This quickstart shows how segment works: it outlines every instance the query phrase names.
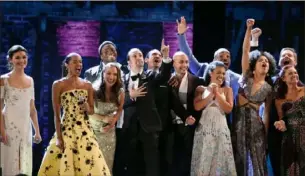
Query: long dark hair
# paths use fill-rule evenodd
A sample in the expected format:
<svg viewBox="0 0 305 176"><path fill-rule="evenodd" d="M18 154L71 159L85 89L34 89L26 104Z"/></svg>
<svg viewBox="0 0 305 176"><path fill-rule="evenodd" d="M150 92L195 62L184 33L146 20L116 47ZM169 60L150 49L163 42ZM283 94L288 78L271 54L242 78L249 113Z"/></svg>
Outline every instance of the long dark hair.
<svg viewBox="0 0 305 176"><path fill-rule="evenodd" d="M121 78L121 71L119 67L116 63L115 63L112 62L105 65L103 70L101 74L102 74L101 79L101 83L98 90L95 91L95 95L96 99L102 101L102 102L106 102L106 82L104 79L104 74L107 69L111 67L115 67L117 71L117 79L115 84L111 87L110 102L112 102L118 105L119 105L119 98L120 90L123 86L123 84Z"/></svg>
<svg viewBox="0 0 305 176"><path fill-rule="evenodd" d="M68 75L68 71L66 67L66 63L67 65L73 56L77 56L81 57L78 53L72 52L73 53L69 53L65 58L62 63L62 77L66 77Z"/></svg>
<svg viewBox="0 0 305 176"><path fill-rule="evenodd" d="M19 45L14 45L8 50L7 55L8 56L6 56L8 64L7 65L8 69L11 70L13 69L13 66L10 62L10 61L13 57L14 54L20 51L24 51L26 54L27 56L28 54L28 52L23 46Z"/></svg>
<svg viewBox="0 0 305 176"><path fill-rule="evenodd" d="M210 73L214 71L216 68L217 67L221 67L226 68L224 63L220 61L215 61L211 62L205 70L203 78L204 78L205 86L208 86L210 84L211 80L211 78ZM225 85L225 77L224 80L221 86L222 87L226 86Z"/></svg>
<svg viewBox="0 0 305 176"><path fill-rule="evenodd" d="M279 99L285 99L286 93L287 95L288 88L287 84L283 81L283 78L287 70L291 68L295 68L294 67L293 65L287 65L283 67L280 71L278 77L275 82L275 88L276 98Z"/></svg>
<svg viewBox="0 0 305 176"><path fill-rule="evenodd" d="M256 64L259 59L261 56L265 56L268 60L269 64L269 69L267 74L265 78L265 80L268 84L272 86L273 84L272 77L274 74L276 70L276 63L274 58L269 52L263 51L255 50L251 52L250 51L250 56L249 61L250 59L249 67L243 80L244 83L246 83L249 78L253 78L254 76L253 72L255 69Z"/></svg>

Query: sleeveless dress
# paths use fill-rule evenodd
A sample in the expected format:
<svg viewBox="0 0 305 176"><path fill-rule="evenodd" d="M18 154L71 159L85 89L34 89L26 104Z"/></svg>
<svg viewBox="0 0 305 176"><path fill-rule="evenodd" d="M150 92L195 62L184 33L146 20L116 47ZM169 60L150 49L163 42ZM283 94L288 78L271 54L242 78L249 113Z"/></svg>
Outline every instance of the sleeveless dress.
<svg viewBox="0 0 305 176"><path fill-rule="evenodd" d="M66 91L61 94L61 104L63 111L61 126L63 139L65 147L64 153L56 146L56 132L49 144L46 151L38 173L39 176L106 176L110 176L110 173L105 161L102 153L99 147L92 129L90 125L88 116L81 111L78 104L80 97L88 98L88 94L87 90L81 89L75 89Z"/></svg>
<svg viewBox="0 0 305 176"><path fill-rule="evenodd" d="M107 165L110 170L110 172L112 171L114 158L116 140L115 131L115 127L106 132L104 130L105 127L110 124L110 118L113 118L114 114L118 109L118 106L114 103L102 102L98 100L95 101L94 109L94 113L105 116L109 116L109 118L100 119L90 118L89 117L95 136L96 134L97 141L104 155Z"/></svg>
<svg viewBox="0 0 305 176"><path fill-rule="evenodd" d="M1 166L3 170L3 175L6 176L16 175L21 173L23 174L32 175L32 133L30 113L30 101L34 99L34 90L33 79L31 86L28 88L21 89L12 87L9 84L7 78L4 78L4 91L1 91L1 99L4 99L4 107L3 112L4 116L5 126L6 133L8 137L8 146L1 143Z"/></svg>
<svg viewBox="0 0 305 176"><path fill-rule="evenodd" d="M191 176L236 176L236 173L234 159L229 129L227 123L226 117L224 112L220 109L219 104L216 100L212 100L205 108L202 112L202 114L195 132L194 139L194 143L192 155L191 170ZM207 88L202 95L202 99L206 98L211 92ZM225 97L224 93L222 93L221 96Z"/></svg>
<svg viewBox="0 0 305 176"><path fill-rule="evenodd" d="M303 97L298 100L294 102L287 102L282 105L283 115L284 113L283 119L286 125L287 131L283 132L282 146L281 161L281 176L305 176L305 97Z"/></svg>
<svg viewBox="0 0 305 176"><path fill-rule="evenodd" d="M236 107L236 111L233 117L232 136L232 142L237 172L239 176L263 176L267 175L266 146L267 142L266 137L265 127L261 117L258 110L247 104L242 106ZM246 82L241 85L239 89L239 95L244 96L248 101L256 104L260 104L264 103L267 97L272 95L272 87L266 82L251 96L251 90L253 86L253 78L249 78Z"/></svg>

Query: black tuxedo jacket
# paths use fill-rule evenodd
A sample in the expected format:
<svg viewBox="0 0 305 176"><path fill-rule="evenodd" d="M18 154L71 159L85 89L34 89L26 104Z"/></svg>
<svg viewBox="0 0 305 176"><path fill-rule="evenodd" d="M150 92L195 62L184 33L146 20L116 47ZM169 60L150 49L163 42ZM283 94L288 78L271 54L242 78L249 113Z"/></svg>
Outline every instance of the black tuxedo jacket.
<svg viewBox="0 0 305 176"><path fill-rule="evenodd" d="M187 77L188 81L187 98L187 112L191 115L196 119L195 125L194 128L197 125L201 115L201 111L197 111L194 109L194 105L195 91L198 86L203 85L204 85L204 80L200 78L189 73L188 73ZM177 87L173 89L175 96L179 97L179 87ZM178 114L177 115L181 118Z"/></svg>
<svg viewBox="0 0 305 176"><path fill-rule="evenodd" d="M172 130L172 124L173 118L171 114L171 110L173 110L184 122L188 116L191 115L184 107L180 102L180 100L176 93L174 93L173 89L167 82L166 84L162 84L156 89L155 96L156 106L161 119L162 125L162 130Z"/></svg>
<svg viewBox="0 0 305 176"><path fill-rule="evenodd" d="M131 123L136 123L139 121L141 128L147 133L161 131L162 127L162 123L156 106L155 99L155 93L157 88L163 83L167 82L171 75L171 71L172 63L163 63L160 73L152 72L147 73L143 72L140 79L139 78L139 83L138 87L145 85L147 94L143 97L139 97L134 101L130 99L128 87L130 79L130 73L125 76L125 92L124 115L124 119L123 130L129 127Z"/></svg>

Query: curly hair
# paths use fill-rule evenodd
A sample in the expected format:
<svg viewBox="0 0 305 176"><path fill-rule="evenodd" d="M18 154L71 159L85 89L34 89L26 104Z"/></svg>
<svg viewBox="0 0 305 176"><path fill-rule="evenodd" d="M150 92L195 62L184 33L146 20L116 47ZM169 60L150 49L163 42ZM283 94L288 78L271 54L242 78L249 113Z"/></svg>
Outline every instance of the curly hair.
<svg viewBox="0 0 305 176"><path fill-rule="evenodd" d="M121 78L121 71L119 67L116 63L115 63L112 62L105 65L103 70L102 73L101 79L101 83L98 90L95 91L95 98L98 100L102 100L100 101L105 102L106 100L106 83L104 79L104 74L107 69L113 67L115 67L117 71L117 79L115 84L111 87L110 102L112 102L118 105L119 105L119 98L120 90L123 86L123 84Z"/></svg>
<svg viewBox="0 0 305 176"><path fill-rule="evenodd" d="M276 70L276 62L274 58L269 52L263 51L253 50L255 51L250 52L250 56L249 61L250 59L249 67L244 78L243 82L247 82L248 79L254 77L253 70L254 72L255 68L257 62L261 56L265 56L268 60L269 65L269 69L267 74L265 80L269 85L273 85L272 76L275 74Z"/></svg>
<svg viewBox="0 0 305 176"><path fill-rule="evenodd" d="M204 85L207 86L210 84L211 80L211 78L210 73L214 71L216 68L217 67L221 67L226 68L223 62L219 61L214 61L212 62L211 62L205 70L203 77L205 81L204 80ZM221 86L222 87L226 86L225 85L225 77L224 80Z"/></svg>

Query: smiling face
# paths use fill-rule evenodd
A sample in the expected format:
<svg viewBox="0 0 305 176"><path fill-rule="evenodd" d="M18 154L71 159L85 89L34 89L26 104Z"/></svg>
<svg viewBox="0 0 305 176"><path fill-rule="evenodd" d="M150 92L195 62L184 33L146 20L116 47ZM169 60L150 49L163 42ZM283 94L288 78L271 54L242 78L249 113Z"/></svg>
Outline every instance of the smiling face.
<svg viewBox="0 0 305 176"><path fill-rule="evenodd" d="M105 68L103 75L105 83L107 86L111 87L117 82L118 78L118 70L115 66L112 66Z"/></svg>
<svg viewBox="0 0 305 176"><path fill-rule="evenodd" d="M189 66L189 62L188 58L185 54L181 52L177 52L173 57L173 66L175 70L175 73L179 75L185 75L183 74L187 73Z"/></svg>
<svg viewBox="0 0 305 176"><path fill-rule="evenodd" d="M268 73L269 69L269 62L267 58L268 57L262 56L260 56L258 60L256 62L254 72L258 73L259 74L264 74L266 75Z"/></svg>
<svg viewBox="0 0 305 176"><path fill-rule="evenodd" d="M81 73L83 64L82 66L82 59L80 55L76 54L69 57L71 59L68 59L67 63L65 65L68 71L69 75L74 76L79 76Z"/></svg>
<svg viewBox="0 0 305 176"><path fill-rule="evenodd" d="M220 87L223 83L225 78L225 74L226 70L225 67L217 66L210 74L211 79L211 83L215 83Z"/></svg>
<svg viewBox="0 0 305 176"><path fill-rule="evenodd" d="M23 51L19 51L15 52L9 60L10 64L12 65L13 69L18 69L18 70L20 69L21 70L26 68L28 61L27 53Z"/></svg>
<svg viewBox="0 0 305 176"><path fill-rule="evenodd" d="M287 85L292 84L298 84L299 80L299 76L297 70L292 66L291 66L286 69L284 69L284 75L283 73L282 79Z"/></svg>
<svg viewBox="0 0 305 176"><path fill-rule="evenodd" d="M142 69L144 66L144 60L142 52L138 49L136 48L131 49L128 53L128 63L130 67L130 69L134 71L135 70Z"/></svg>

